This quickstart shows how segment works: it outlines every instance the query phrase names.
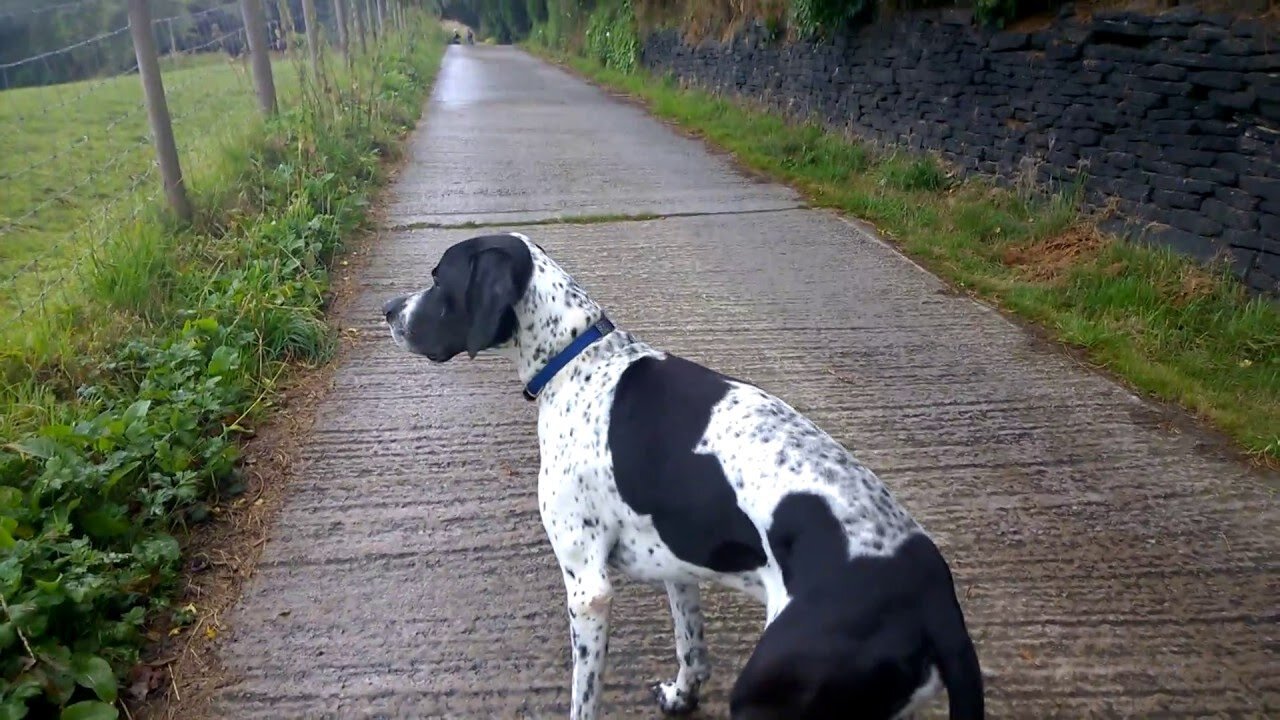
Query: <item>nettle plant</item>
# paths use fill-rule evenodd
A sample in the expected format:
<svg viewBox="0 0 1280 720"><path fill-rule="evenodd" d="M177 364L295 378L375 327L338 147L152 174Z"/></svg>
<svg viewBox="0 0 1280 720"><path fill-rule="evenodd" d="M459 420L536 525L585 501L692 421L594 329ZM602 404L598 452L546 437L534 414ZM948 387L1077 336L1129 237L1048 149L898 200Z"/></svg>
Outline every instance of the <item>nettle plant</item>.
<svg viewBox="0 0 1280 720"><path fill-rule="evenodd" d="M797 30L809 35L838 30L856 22L866 20L877 11L931 7L947 4L933 0L790 0L790 21ZM1019 0L972 0L973 16L976 24L1001 27L1019 15ZM1039 2L1024 5L1044 6L1044 2Z"/></svg>
<svg viewBox="0 0 1280 720"><path fill-rule="evenodd" d="M832 30L844 27L858 19L871 10L874 0L792 0L790 16L794 27L805 34L815 34L825 30Z"/></svg>
<svg viewBox="0 0 1280 720"><path fill-rule="evenodd" d="M164 528L197 510L197 501L208 494L208 488L234 477L236 429L221 423L228 409L243 405L247 390L237 378L245 335L211 320L192 321L176 341L156 348L145 343L128 343L105 370L136 380L132 402L124 402L122 393L97 387L81 388L82 401L101 410L75 423L48 425L39 434L8 444L0 454L0 594L5 600L0 626L0 718L22 718L30 711L63 707L62 718L115 717L117 678L112 668L132 665L152 597L173 583L179 559L179 543Z"/></svg>
<svg viewBox="0 0 1280 720"><path fill-rule="evenodd" d="M633 70L638 65L640 45L636 19L631 0L624 0L620 3L604 5L596 9L589 17L586 32L586 51L589 56L607 67L626 72Z"/></svg>

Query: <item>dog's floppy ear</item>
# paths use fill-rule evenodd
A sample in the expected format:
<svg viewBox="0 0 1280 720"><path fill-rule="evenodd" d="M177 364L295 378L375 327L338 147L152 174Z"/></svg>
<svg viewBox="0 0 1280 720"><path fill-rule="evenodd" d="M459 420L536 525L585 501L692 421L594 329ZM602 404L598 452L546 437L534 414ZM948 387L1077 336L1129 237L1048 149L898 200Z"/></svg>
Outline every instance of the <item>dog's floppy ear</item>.
<svg viewBox="0 0 1280 720"><path fill-rule="evenodd" d="M471 272L466 291L466 301L471 321L466 340L466 351L472 359L480 352L500 342L499 336L505 324L514 323L513 306L519 298L514 261L508 253L500 249L488 249L475 254L471 259Z"/></svg>

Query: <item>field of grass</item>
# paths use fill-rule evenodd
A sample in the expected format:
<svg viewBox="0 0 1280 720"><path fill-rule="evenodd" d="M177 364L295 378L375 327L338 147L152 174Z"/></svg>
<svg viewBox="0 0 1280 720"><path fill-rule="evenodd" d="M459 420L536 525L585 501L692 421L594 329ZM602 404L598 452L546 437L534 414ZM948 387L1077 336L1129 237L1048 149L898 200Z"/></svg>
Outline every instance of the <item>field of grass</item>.
<svg viewBox="0 0 1280 720"><path fill-rule="evenodd" d="M44 87L6 91L0 104L0 126L6 129L6 148L0 156L0 313L39 314L41 301L56 302L75 284L61 282L67 269L84 264L114 223L134 216L161 191L139 79L133 75ZM197 186L218 171L210 165L222 159L217 149L261 128L246 62L216 53L193 58L176 58L163 63L166 94L184 174ZM282 102L288 103L297 93L298 75L287 61L277 60L273 68ZM31 326L17 323L0 329L0 345L27 344Z"/></svg>
<svg viewBox="0 0 1280 720"><path fill-rule="evenodd" d="M871 152L862 145L812 124L786 122L781 117L641 71L623 72L580 57L534 47L538 51L607 86L641 99L658 116L672 121L732 153L742 164L798 187L816 205L837 209L872 223L897 246L944 279L1046 329L1051 336L1083 351L1090 362L1105 368L1152 397L1178 404L1224 431L1257 460L1271 464L1280 463L1280 303L1250 296L1224 270L1206 269L1168 251L1135 246L1102 236L1067 196L1047 197L998 189L978 180L954 181L939 162L927 156Z"/></svg>
<svg viewBox="0 0 1280 720"><path fill-rule="evenodd" d="M4 251L8 266L48 251L62 264L29 276L20 290L59 287L57 302L2 325L0 339L0 717L119 718L124 686L156 622L182 631L185 615L168 607L178 585L187 534L244 491L239 460L242 440L267 413L291 369L329 360L337 343L324 315L331 265L348 237L363 227L372 194L421 108L442 56L444 38L435 19L415 12L407 29L388 33L349 66L332 61L323 82L304 77L295 61L276 63L281 112L269 121L258 118L242 70L223 61L170 72L171 102L196 219L186 226L170 221L152 187L128 190L149 161L141 117L120 122L106 138L93 137L30 177L7 179L0 192L6 216L23 203L47 203L51 215L22 229L25 242ZM12 138L21 159L3 158L5 173L45 157L110 123L113 112L128 112L135 93L123 78L106 99L42 119L42 131L9 132L17 116L74 87L0 93L7 152ZM105 199L123 195L142 210L127 221L112 219L66 245L53 244L100 209ZM59 194L95 169L100 177L61 198ZM11 317L22 298L7 294L2 311ZM102 164L122 151L120 166Z"/></svg>

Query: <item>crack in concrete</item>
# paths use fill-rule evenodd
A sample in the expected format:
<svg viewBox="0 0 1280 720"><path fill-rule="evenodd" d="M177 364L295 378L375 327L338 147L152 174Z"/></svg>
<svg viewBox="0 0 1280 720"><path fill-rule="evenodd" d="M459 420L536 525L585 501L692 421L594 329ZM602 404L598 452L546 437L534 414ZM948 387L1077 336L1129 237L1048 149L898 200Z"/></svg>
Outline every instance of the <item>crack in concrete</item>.
<svg viewBox="0 0 1280 720"><path fill-rule="evenodd" d="M611 223L637 222L676 218L727 216L734 216L788 212L798 210L812 209L808 204L796 204L782 207L747 210L706 211L663 213L625 213L573 215L560 217L525 220L509 223L487 220L456 223L424 222L416 222L397 224L388 227L387 231L406 231L428 229L473 229L493 227L517 227L559 225L585 225ZM511 215L525 211L510 211Z"/></svg>

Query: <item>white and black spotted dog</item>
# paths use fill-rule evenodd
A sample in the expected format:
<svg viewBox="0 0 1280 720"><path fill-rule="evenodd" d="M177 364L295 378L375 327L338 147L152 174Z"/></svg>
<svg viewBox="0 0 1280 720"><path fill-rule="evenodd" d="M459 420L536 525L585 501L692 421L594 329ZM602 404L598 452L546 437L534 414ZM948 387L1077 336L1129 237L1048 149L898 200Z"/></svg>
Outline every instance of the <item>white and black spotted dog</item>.
<svg viewBox="0 0 1280 720"><path fill-rule="evenodd" d="M766 605L765 631L730 693L734 720L905 719L947 687L951 720L984 718L983 679L945 559L920 526L895 502L885 485L842 446L784 402L760 389L651 347L608 321L601 308L542 248L520 233L476 236L449 247L432 273L432 288L389 301L383 309L394 340L404 349L442 364L458 355L495 351L514 360L528 399L537 399L541 466L538 484L539 509L566 584L573 662L571 719L591 720L599 716L612 601L611 568L640 581L665 583L674 621L678 674L653 688L663 712L691 712L710 673L698 585L706 580L737 589Z"/></svg>

